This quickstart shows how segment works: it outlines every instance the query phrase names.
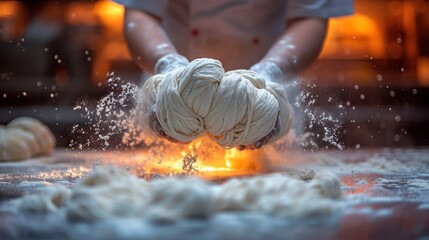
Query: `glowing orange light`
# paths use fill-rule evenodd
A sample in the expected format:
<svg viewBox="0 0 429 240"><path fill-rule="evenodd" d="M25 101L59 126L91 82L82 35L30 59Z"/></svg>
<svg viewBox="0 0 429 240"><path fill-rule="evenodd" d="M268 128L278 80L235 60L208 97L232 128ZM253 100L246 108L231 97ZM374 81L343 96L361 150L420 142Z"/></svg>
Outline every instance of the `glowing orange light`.
<svg viewBox="0 0 429 240"><path fill-rule="evenodd" d="M98 20L96 16L93 13L93 4L91 3L77 3L73 4L69 4L67 7L66 12L66 18L69 23L75 25L80 24L84 25L95 26L98 24Z"/></svg>
<svg viewBox="0 0 429 240"><path fill-rule="evenodd" d="M386 54L384 44L386 43L380 27L370 17L358 13L352 16L335 19L330 20L329 29L326 40L326 43L321 54L321 57L330 58L354 58L358 59L366 56L376 58L383 58Z"/></svg>
<svg viewBox="0 0 429 240"><path fill-rule="evenodd" d="M419 84L422 86L429 86L429 57L420 57L417 62L417 73L419 81Z"/></svg>
<svg viewBox="0 0 429 240"><path fill-rule="evenodd" d="M356 174L352 175L341 176L341 181L344 185L348 187L347 193L360 194L364 193L370 195L375 194L375 190L374 187L376 179L380 178L382 176L379 174ZM357 183L357 179L363 180L367 181L363 184L361 184Z"/></svg>
<svg viewBox="0 0 429 240"><path fill-rule="evenodd" d="M0 17L12 16L18 14L18 13L21 8L21 3L20 3L16 1L3 1L5 2L0 2Z"/></svg>
<svg viewBox="0 0 429 240"><path fill-rule="evenodd" d="M113 30L116 32L121 32L122 30L123 20L124 8L123 6L111 1L100 1L95 4L94 11L94 13L98 16L102 24L107 27L111 30Z"/></svg>
<svg viewBox="0 0 429 240"><path fill-rule="evenodd" d="M264 172L267 164L265 153L259 150L245 151L241 152L235 149L224 149L218 146L208 138L200 138L188 144L175 144L167 142L156 144L147 150L140 150L128 152L113 153L103 153L103 156L111 163L118 166L123 166L130 167L135 174L139 176L154 174L166 175L181 174L185 174L196 175L208 179L224 178L248 175L256 175ZM96 153L87 153L86 156L89 160L98 157ZM185 165L185 158L188 160Z"/></svg>

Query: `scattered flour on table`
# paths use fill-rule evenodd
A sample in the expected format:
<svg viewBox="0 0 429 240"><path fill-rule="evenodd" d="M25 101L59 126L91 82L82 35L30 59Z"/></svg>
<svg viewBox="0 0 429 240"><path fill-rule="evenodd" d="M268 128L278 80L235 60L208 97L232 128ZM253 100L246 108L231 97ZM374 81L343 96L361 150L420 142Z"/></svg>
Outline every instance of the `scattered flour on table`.
<svg viewBox="0 0 429 240"><path fill-rule="evenodd" d="M149 182L138 178L122 169L111 167L99 167L90 174L83 178L71 189L61 186L48 187L37 193L14 200L10 203L14 211L21 212L30 212L42 214L61 214L68 219L82 221L92 221L113 218L143 217L156 222L172 221L184 218L203 218L219 212L234 211L263 213L268 215L282 217L299 217L328 214L341 210L344 206L339 178L329 173L316 173L311 180L303 180L298 177L279 173L261 176L230 180L218 185L196 178L189 177L183 178L171 178L157 179Z"/></svg>
<svg viewBox="0 0 429 240"><path fill-rule="evenodd" d="M372 168L384 170L390 172L406 172L410 171L421 170L425 168L427 168L427 164L421 162L415 161L410 161L406 162L404 161L400 161L396 159L387 159L387 158L376 155L374 155L364 162L363 163L355 164L359 167L362 167L371 169Z"/></svg>
<svg viewBox="0 0 429 240"><path fill-rule="evenodd" d="M44 187L53 185L52 183L44 181L22 181L16 186L19 188L31 188Z"/></svg>
<svg viewBox="0 0 429 240"><path fill-rule="evenodd" d="M429 203L421 203L418 207L418 209L423 210L429 210Z"/></svg>
<svg viewBox="0 0 429 240"><path fill-rule="evenodd" d="M365 161L351 162L346 162L342 159L336 158L332 155L320 154L315 154L315 155L307 159L307 163L311 165L311 167L324 169L328 169L336 173L365 172L376 172L388 174L397 173L416 173L414 172L423 173L429 171L429 161L425 160L418 161L414 159L409 161L405 161L387 157L376 154L367 157Z"/></svg>
<svg viewBox="0 0 429 240"><path fill-rule="evenodd" d="M407 184L413 187L418 188L429 189L429 180L425 179L409 179L407 182Z"/></svg>

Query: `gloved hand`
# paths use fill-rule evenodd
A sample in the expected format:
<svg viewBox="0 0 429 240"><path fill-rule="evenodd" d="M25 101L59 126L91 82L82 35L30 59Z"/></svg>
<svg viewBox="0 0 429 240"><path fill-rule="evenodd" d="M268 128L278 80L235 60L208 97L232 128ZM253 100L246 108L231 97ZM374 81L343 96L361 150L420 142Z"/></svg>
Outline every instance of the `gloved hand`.
<svg viewBox="0 0 429 240"><path fill-rule="evenodd" d="M261 75L265 80L283 85L285 84L285 77L282 71L278 65L273 62L269 61L262 61L254 65L249 69ZM241 151L247 149L258 149L267 144L272 138L277 136L280 132L280 126L281 126L279 118L279 114L278 114L274 128L264 137L256 142L252 144L248 145L241 145L236 148Z"/></svg>
<svg viewBox="0 0 429 240"><path fill-rule="evenodd" d="M164 56L159 59L156 63L154 69L154 74L167 74L176 70L180 68L185 67L189 64L189 60L184 56L177 54L173 53ZM151 108L151 112L149 120L149 126L151 126L152 130L162 137L172 142L179 142L179 141L166 134L158 120L156 113L156 107L155 102Z"/></svg>
<svg viewBox="0 0 429 240"><path fill-rule="evenodd" d="M154 73L157 74L166 74L173 71L179 69L177 68L185 67L189 64L189 60L185 57L181 55L174 53L172 53L164 56L157 60L157 61L154 68Z"/></svg>
<svg viewBox="0 0 429 240"><path fill-rule="evenodd" d="M267 81L275 82L276 83L284 85L286 80L284 74L280 67L275 63L271 61L264 61L257 63L249 69L259 74Z"/></svg>

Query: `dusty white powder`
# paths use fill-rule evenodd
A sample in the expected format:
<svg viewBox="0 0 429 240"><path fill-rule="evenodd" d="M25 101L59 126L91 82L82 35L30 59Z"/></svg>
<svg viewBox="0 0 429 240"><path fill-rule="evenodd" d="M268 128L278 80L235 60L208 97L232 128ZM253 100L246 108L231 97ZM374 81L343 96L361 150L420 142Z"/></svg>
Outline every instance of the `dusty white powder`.
<svg viewBox="0 0 429 240"><path fill-rule="evenodd" d="M391 157L387 157L377 154L363 157L364 161L360 160L347 162L342 158L323 153L318 153L307 156L304 160L300 159L306 164L311 164L311 167L317 169L327 169L338 174L362 172L367 173L373 173L375 172L387 174L408 173L416 173L414 172L423 173L428 171L429 165L427 159L413 159L408 161Z"/></svg>
<svg viewBox="0 0 429 240"><path fill-rule="evenodd" d="M123 169L111 167L102 167L85 177L72 189L61 187L49 187L36 194L28 195L16 200L12 204L14 211L57 214L63 214L67 219L83 221L92 221L112 218L143 217L155 222L171 221L186 218L204 218L221 211L241 211L262 213L280 217L299 217L332 213L342 208L340 183L337 177L328 173L316 173L312 179L304 180L299 177L279 173L240 179L232 179L219 185L214 184L198 178L168 178L154 180L150 182L137 178Z"/></svg>
<svg viewBox="0 0 429 240"><path fill-rule="evenodd" d="M328 173L317 173L312 180L307 181L282 174L273 174L265 176L258 176L246 179L233 179L220 186L215 189L215 206L218 211L238 210L245 211L262 212L277 216L294 216L299 217L304 216L330 213L340 208L340 206L336 200L341 197L340 183L337 177Z"/></svg>

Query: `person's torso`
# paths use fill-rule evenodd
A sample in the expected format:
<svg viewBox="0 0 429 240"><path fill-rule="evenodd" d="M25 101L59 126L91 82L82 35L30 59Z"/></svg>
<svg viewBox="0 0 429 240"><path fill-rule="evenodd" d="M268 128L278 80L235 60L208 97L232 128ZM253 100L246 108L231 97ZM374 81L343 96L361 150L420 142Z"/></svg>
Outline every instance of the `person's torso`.
<svg viewBox="0 0 429 240"><path fill-rule="evenodd" d="M248 68L261 59L285 29L286 18L285 15L286 2L283 0L249 0L229 1L215 0L217 1L194 0L174 0L169 2L166 17L163 22L164 27L180 53L186 56L191 60L197 58L206 57L218 59L222 62L226 70Z"/></svg>

